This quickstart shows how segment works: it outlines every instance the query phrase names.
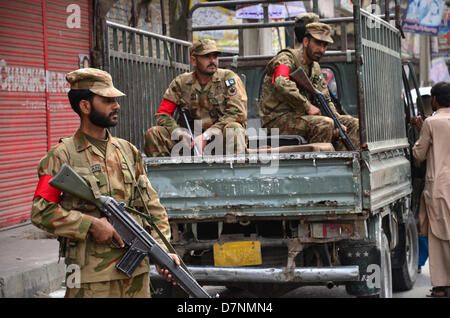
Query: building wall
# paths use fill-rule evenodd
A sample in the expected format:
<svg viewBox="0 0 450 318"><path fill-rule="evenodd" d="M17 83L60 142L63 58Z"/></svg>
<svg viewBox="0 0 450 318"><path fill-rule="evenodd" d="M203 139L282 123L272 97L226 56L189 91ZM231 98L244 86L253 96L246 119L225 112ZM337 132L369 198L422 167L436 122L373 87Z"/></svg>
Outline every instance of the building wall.
<svg viewBox="0 0 450 318"><path fill-rule="evenodd" d="M10 226L26 221L30 218L31 203L37 182L37 169L39 161L60 138L73 134L79 124L78 116L73 112L67 98L68 84L65 79L65 74L78 68L80 64L80 57L89 56L91 41L91 0L20 0L14 1L0 0L0 185L0 227Z"/></svg>
<svg viewBox="0 0 450 318"><path fill-rule="evenodd" d="M131 21L133 17L132 10L133 7L132 0L117 0L107 14L107 20L141 29L147 31L162 34L162 24L160 0L136 0L137 7L136 10L139 10L139 6L141 8L139 16L137 18L137 23L136 25ZM168 34L170 34L169 25L169 1L165 0L164 2L165 18L166 16L165 22Z"/></svg>

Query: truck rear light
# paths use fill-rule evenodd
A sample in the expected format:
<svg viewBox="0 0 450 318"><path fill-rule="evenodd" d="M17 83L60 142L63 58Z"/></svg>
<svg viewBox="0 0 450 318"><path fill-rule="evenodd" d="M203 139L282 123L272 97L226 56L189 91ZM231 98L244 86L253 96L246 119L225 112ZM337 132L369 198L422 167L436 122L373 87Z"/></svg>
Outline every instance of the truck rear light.
<svg viewBox="0 0 450 318"><path fill-rule="evenodd" d="M343 238L351 236L353 232L353 227L349 224L344 224L322 223L311 223L311 238L325 238L329 239L336 238Z"/></svg>

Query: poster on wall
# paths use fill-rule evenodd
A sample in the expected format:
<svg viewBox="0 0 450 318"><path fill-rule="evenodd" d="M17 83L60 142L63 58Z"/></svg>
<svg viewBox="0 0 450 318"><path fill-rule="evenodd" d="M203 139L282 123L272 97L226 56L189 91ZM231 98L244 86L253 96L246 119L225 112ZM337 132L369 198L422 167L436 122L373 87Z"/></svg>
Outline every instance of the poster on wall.
<svg viewBox="0 0 450 318"><path fill-rule="evenodd" d="M194 11L192 18L192 22L193 26L229 25L242 23L241 19L235 17L235 12L221 7L203 7L205 8L200 8ZM193 36L193 40L196 41L200 39L206 38L215 40L219 49L229 53L239 53L239 40L238 29L233 30L212 30L208 31L194 32ZM207 2L203 0L191 0L191 6L199 2Z"/></svg>
<svg viewBox="0 0 450 318"><path fill-rule="evenodd" d="M194 11L192 19L193 26L227 25L242 24L244 19L264 19L262 5L246 5L239 7L236 11L223 8L224 7L208 7L200 8ZM208 31L194 32L193 37L194 41L204 38L212 39L216 41L218 47L226 53L237 54L239 51L239 33L237 29L232 30L212 30ZM292 18L301 13L307 12L302 1L280 4L274 4L269 6L270 20ZM281 27L277 28L272 28L272 53L275 54L280 50L286 46L286 37L284 28ZM207 2L204 0L191 0L191 6L200 2Z"/></svg>
<svg viewBox="0 0 450 318"><path fill-rule="evenodd" d="M430 79L435 83L442 81L450 82L450 77L448 69L446 62L444 58L441 57L439 58L432 59L431 64L430 75Z"/></svg>
<svg viewBox="0 0 450 318"><path fill-rule="evenodd" d="M410 0L407 13L402 26L404 31L436 36L438 34L444 10L445 4L445 0Z"/></svg>
<svg viewBox="0 0 450 318"><path fill-rule="evenodd" d="M268 11L270 19L284 19L297 16L299 14L306 12L303 1L296 1L292 2L288 2L277 4L269 4ZM246 19L256 19L260 20L264 19L264 10L262 4L258 4L256 5L241 5L237 6L236 15L237 18Z"/></svg>
<svg viewBox="0 0 450 318"><path fill-rule="evenodd" d="M432 55L433 58L437 57L441 57L450 58L450 28L449 24L450 20L450 10L446 9L444 13L444 17L440 26L439 31L437 35L437 44L438 42L437 52L433 52Z"/></svg>

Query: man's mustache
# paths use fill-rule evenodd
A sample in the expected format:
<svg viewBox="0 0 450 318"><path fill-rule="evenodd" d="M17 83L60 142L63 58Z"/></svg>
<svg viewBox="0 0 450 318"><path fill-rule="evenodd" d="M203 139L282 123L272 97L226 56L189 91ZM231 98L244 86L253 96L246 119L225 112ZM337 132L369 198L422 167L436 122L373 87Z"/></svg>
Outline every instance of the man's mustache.
<svg viewBox="0 0 450 318"><path fill-rule="evenodd" d="M216 67L218 66L214 63L212 63L207 66L208 67L212 66Z"/></svg>

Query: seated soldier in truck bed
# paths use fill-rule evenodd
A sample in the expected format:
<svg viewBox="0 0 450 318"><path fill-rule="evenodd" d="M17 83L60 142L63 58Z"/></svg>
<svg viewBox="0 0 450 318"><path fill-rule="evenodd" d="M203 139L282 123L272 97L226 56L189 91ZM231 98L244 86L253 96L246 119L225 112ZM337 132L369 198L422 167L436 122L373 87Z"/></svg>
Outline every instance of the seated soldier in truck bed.
<svg viewBox="0 0 450 318"><path fill-rule="evenodd" d="M323 116L320 111L313 103L312 95L298 87L294 81L290 80L289 75L299 67L303 68L313 85L329 100L330 96L327 85L324 79L318 62L325 52L329 43L334 43L331 34L331 27L326 24L318 22L306 23L306 36L297 40L303 44L297 49L285 49L279 52L267 65L259 107L259 114L263 128L279 128L279 135L298 135L304 137L311 143L333 143L336 150L347 150L338 137L337 129L333 130L334 124L331 118ZM337 112L335 107L330 100L330 106L355 147L359 148L359 123L357 119L349 115L342 115ZM307 18L313 21L318 21L318 17L310 14Z"/></svg>

